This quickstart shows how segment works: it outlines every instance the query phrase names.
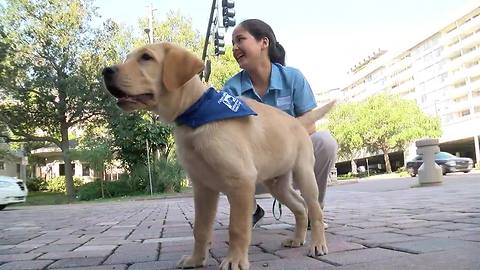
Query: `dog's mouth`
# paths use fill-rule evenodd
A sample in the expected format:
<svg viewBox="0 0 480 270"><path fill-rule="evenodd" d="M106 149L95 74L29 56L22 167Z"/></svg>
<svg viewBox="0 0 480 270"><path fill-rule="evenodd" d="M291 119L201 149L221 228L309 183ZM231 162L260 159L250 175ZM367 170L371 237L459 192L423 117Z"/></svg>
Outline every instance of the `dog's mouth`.
<svg viewBox="0 0 480 270"><path fill-rule="evenodd" d="M108 85L107 84L107 88L110 93L116 98L117 98L117 103L120 107L122 104L131 103L138 103L145 104L145 105L154 98L153 94L149 93L147 93L136 95L129 95L116 86L112 84Z"/></svg>

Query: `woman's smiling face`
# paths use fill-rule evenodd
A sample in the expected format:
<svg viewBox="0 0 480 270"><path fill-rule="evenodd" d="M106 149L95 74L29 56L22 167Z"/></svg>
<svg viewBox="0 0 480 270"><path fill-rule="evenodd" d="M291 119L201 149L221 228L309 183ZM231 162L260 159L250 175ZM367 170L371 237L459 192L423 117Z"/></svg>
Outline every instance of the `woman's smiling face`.
<svg viewBox="0 0 480 270"><path fill-rule="evenodd" d="M267 48L268 50L268 38L266 43L264 39L258 41L246 30L243 27L239 26L232 32L233 51L233 55L236 60L241 68L247 70L258 62L262 57L262 49Z"/></svg>

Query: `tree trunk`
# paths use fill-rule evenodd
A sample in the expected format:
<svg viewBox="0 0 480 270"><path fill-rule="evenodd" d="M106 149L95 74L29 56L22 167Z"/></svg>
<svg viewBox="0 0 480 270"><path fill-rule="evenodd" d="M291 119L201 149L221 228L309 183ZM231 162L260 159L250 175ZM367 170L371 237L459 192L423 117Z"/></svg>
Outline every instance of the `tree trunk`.
<svg viewBox="0 0 480 270"><path fill-rule="evenodd" d="M388 154L388 150L383 150L385 163L386 168L386 172L388 173L392 173L392 171L389 158Z"/></svg>
<svg viewBox="0 0 480 270"><path fill-rule="evenodd" d="M70 148L69 142L68 129L67 125L63 123L61 123L61 133L62 139L61 144L62 142L62 148L61 146L64 161L65 165L65 183L67 195L68 196L71 201L75 198L75 194L73 180L73 173L71 161L69 148Z"/></svg>
<svg viewBox="0 0 480 270"><path fill-rule="evenodd" d="M355 159L351 159L351 172L353 175L357 175L358 174L358 170L357 165L354 160Z"/></svg>

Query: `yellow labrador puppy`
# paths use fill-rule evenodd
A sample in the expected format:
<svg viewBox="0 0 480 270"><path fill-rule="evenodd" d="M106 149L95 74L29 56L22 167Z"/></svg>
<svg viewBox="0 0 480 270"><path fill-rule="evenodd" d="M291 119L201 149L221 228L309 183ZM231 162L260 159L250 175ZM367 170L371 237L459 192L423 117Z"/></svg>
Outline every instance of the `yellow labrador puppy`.
<svg viewBox="0 0 480 270"><path fill-rule="evenodd" d="M207 259L219 194L220 191L226 195L230 204L229 245L228 256L221 262L220 269L249 269L248 250L251 239L253 204L256 183L263 183L272 195L289 208L295 215L296 224L293 237L283 241L284 246L297 247L305 243L307 224L307 212L311 222L312 233L307 255L312 256L322 255L327 253L322 211L318 201L318 191L313 170L314 158L312 143L303 124L312 123L322 117L333 106L333 102L310 112L303 116L300 121L277 109L246 98L237 99L231 96L224 96L224 103L234 107L246 104L258 115L253 115L211 122L197 127L181 123L175 128L175 140L180 161L192 181L194 193L195 219L193 232L195 240L192 256L184 256L178 263L179 268L203 267ZM145 109L156 113L163 122L170 123L177 122L180 117L210 91L197 75L203 68L202 61L186 50L168 43L162 43L145 46L130 53L124 63L105 68L103 72L105 84L108 90L118 101L118 106L127 111ZM293 180L301 190L302 198L293 190L288 175L293 172Z"/></svg>

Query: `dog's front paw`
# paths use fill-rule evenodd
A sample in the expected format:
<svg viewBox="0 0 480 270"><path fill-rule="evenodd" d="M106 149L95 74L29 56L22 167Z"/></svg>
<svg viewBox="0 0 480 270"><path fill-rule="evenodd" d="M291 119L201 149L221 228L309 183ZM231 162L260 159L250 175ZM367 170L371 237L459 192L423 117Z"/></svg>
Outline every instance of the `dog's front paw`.
<svg viewBox="0 0 480 270"><path fill-rule="evenodd" d="M188 255L184 255L179 261L177 264L177 267L181 269L186 269L190 268L203 267L205 264L205 258L195 258L192 256Z"/></svg>
<svg viewBox="0 0 480 270"><path fill-rule="evenodd" d="M308 256L313 257L325 255L328 253L328 247L327 249L326 241L315 241L317 242L312 242L308 249Z"/></svg>
<svg viewBox="0 0 480 270"><path fill-rule="evenodd" d="M249 264L247 256L243 258L239 257L228 256L221 262L219 270L248 270L249 268Z"/></svg>
<svg viewBox="0 0 480 270"><path fill-rule="evenodd" d="M287 247L293 247L291 248L299 247L304 245L305 241L300 239L289 239L291 238L287 239L282 242L282 246Z"/></svg>

